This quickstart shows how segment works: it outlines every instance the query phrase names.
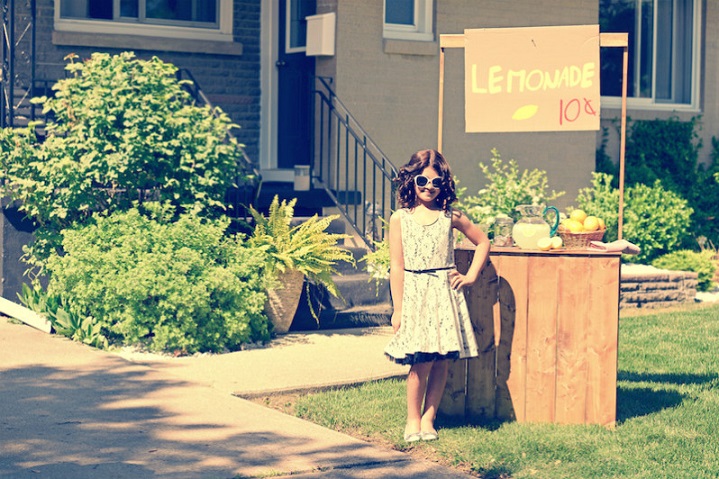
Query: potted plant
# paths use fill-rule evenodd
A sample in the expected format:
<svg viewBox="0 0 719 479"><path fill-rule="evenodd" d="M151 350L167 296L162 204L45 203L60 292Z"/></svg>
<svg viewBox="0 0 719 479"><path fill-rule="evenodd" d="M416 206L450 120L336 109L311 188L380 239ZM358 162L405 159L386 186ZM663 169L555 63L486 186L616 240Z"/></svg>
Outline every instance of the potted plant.
<svg viewBox="0 0 719 479"><path fill-rule="evenodd" d="M305 277L310 282L324 286L331 295L341 297L337 288L331 276L336 273L335 264L341 261L355 263L351 252L338 246L338 241L349 238L349 235L328 233L326 229L339 215L320 216L316 215L295 226L291 224L294 217L294 209L297 199L280 201L276 195L270 206L267 218L250 206L255 225L252 236L248 240L250 244L259 248L267 254L266 271L272 285L268 290L268 300L264 309L277 333L288 332L299 302ZM319 320L310 302L310 310L315 320ZM309 282L306 286L309 295Z"/></svg>

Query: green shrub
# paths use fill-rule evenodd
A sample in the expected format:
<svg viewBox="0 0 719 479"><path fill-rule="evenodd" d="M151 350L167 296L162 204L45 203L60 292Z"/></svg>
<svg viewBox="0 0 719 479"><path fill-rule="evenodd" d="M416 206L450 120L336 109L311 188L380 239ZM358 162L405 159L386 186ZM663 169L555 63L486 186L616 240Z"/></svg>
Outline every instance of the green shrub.
<svg viewBox="0 0 719 479"><path fill-rule="evenodd" d="M697 177L696 182L690 190L690 204L694 210L692 233L697 240L702 235L714 244L719 244L719 142L716 138L712 138L711 162L707 165L700 165L697 169Z"/></svg>
<svg viewBox="0 0 719 479"><path fill-rule="evenodd" d="M89 224L62 231L64 255L52 255L46 263L50 276L48 294L62 297L70 312L83 318L92 317L111 344L143 346L152 351L171 351L188 353L237 349L242 343L269 340L268 322L263 313L266 282L263 271L266 258L262 251L248 247L237 237L224 236L229 220L202 220L191 214L183 214L175 222L169 222L173 215L173 209L157 207L150 219L135 209L106 216L96 213Z"/></svg>
<svg viewBox="0 0 719 479"><path fill-rule="evenodd" d="M627 133L625 172L625 187L638 184L653 185L657 179L661 180L663 187L686 199L693 211L691 233L685 237L682 246L688 248L695 247L697 238L704 236L714 243L719 245L719 188L714 177L719 174L719 143L716 138L712 139L711 161L708 165L698 164L699 150L703 147L697 132L699 125L699 118L695 117L688 121L681 121L677 118L631 121ZM610 160L606 152L607 132L605 128L601 146L597 151L595 170L613 175L612 187L618 187L618 166Z"/></svg>
<svg viewBox="0 0 719 479"><path fill-rule="evenodd" d="M715 258L716 252L710 249L705 249L699 252L688 250L678 250L659 257L652 262L652 266L663 269L682 271L689 271L698 273L698 284L697 289L700 291L710 291L715 285L713 279L718 266Z"/></svg>
<svg viewBox="0 0 719 479"><path fill-rule="evenodd" d="M476 223L480 225L492 225L496 216L505 215L512 217L516 221L519 217L519 213L515 210L516 206L523 204L545 204L563 195L565 192L548 191L548 184L546 171L536 169L520 171L516 161L512 159L505 164L497 150L492 148L491 167L480 162L478 166L486 179L486 187L482 189L475 195L461 197L458 206Z"/></svg>
<svg viewBox="0 0 719 479"><path fill-rule="evenodd" d="M649 261L676 248L687 237L691 222L692 210L685 199L673 192L663 188L661 183L658 179L652 186L641 184L630 186L625 189L623 224L623 238L641 247L641 253L632 260L641 263ZM612 179L611 175L596 172L593 176L593 187L580 190L577 201L578 206L589 214L603 218L608 228L603 241L615 241L618 237L619 191L611 186Z"/></svg>
<svg viewBox="0 0 719 479"><path fill-rule="evenodd" d="M72 75L55 83L55 97L34 99L49 116L45 141L38 141L32 128L24 130L3 129L0 133L0 178L4 185L4 194L21 203L21 209L39 225L37 237L29 256L30 264L41 264L61 242L60 231L76 223L84 223L96 211L123 211L131 208L134 201L150 199L170 202L180 211L208 212L221 208L225 192L235 179L242 154L240 147L228 134L233 125L228 116L219 110L196 106L175 75L177 68L156 58L147 61L135 59L131 52L116 56L95 52L89 60L77 63L71 55L67 69Z"/></svg>
<svg viewBox="0 0 719 479"><path fill-rule="evenodd" d="M689 198L688 193L696 186L698 152L701 146L696 129L698 119L695 117L688 121L681 121L676 118L632 121L627 137L625 165L625 186L638 184L653 185L656 180L661 180L664 188L679 194L685 198Z"/></svg>

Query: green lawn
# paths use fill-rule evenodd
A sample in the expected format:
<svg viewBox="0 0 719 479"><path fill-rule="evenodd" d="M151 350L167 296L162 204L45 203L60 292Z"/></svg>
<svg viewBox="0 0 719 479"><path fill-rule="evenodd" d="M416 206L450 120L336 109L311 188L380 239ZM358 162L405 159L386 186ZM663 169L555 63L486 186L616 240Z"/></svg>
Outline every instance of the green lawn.
<svg viewBox="0 0 719 479"><path fill-rule="evenodd" d="M680 478L695 479L719 477L719 305L646 314L625 314L620 321L618 404L618 421L615 429L592 426L533 425L512 423L491 423L478 426L465 426L439 423L441 438L438 442L408 446L402 442L405 411L404 381L393 380L370 383L358 387L303 396L298 399L294 409L298 416L325 426L450 465L483 478L587 479L592 478Z"/></svg>

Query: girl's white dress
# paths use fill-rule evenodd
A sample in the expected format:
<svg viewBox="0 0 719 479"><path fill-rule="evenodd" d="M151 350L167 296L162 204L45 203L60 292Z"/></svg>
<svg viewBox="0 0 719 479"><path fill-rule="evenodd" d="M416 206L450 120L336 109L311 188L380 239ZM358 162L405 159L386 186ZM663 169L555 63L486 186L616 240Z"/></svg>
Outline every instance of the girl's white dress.
<svg viewBox="0 0 719 479"><path fill-rule="evenodd" d="M449 281L449 274L454 268L454 242L451 211L440 213L438 219L429 225L418 224L408 209L399 209L404 262L405 267L402 316L400 328L385 349L385 354L394 361L401 364L412 364L440 359L452 359L473 357L478 355L477 345L463 292L452 290Z"/></svg>

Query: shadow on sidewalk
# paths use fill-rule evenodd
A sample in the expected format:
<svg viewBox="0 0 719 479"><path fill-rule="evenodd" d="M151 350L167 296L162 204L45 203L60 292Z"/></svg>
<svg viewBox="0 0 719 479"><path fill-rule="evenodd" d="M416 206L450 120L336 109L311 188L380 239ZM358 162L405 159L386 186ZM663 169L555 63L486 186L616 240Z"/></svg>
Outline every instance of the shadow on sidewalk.
<svg viewBox="0 0 719 479"><path fill-rule="evenodd" d="M0 421L0 478L71 477L75 479L107 477L142 479L163 477L182 478L232 477L247 474L271 474L295 472L311 464L330 468L348 464L372 461L373 454L369 445L347 441L337 445L321 436L305 435L296 427L285 435L277 418L266 424L260 419L265 408L234 398L230 398L204 386L158 377L155 371L114 358L101 358L97 366L82 365L82 371L36 365L0 371L0 401L3 411Z"/></svg>

